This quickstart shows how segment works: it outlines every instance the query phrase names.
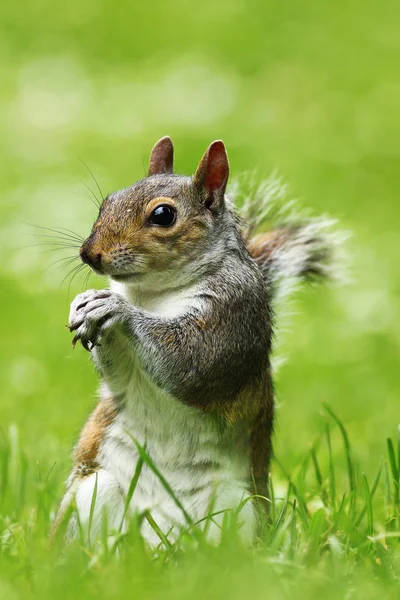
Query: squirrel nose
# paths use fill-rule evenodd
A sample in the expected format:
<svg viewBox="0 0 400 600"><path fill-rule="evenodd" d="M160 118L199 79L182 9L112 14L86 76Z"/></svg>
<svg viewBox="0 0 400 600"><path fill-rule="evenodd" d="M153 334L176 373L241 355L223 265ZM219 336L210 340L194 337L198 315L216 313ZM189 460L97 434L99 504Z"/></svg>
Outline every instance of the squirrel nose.
<svg viewBox="0 0 400 600"><path fill-rule="evenodd" d="M102 254L100 253L92 253L87 250L83 247L82 247L80 251L80 256L82 261L86 264L98 271L101 271L102 265Z"/></svg>

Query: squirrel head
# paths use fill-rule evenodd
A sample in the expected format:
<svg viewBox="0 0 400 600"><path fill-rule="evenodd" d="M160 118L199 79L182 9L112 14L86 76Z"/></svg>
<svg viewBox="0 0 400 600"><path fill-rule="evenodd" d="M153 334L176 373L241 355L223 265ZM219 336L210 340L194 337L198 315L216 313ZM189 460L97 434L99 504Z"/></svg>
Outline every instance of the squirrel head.
<svg viewBox="0 0 400 600"><path fill-rule="evenodd" d="M80 249L80 258L96 272L121 282L142 284L148 278L161 283L174 278L189 279L211 261L221 247L222 238L230 233L227 223L232 221L232 215L224 196L229 174L229 164L223 141L215 141L206 150L193 177L189 177L173 174L173 146L170 137L163 137L154 146L150 156L148 176L126 189L112 193L106 197L101 206L98 217L89 236Z"/></svg>

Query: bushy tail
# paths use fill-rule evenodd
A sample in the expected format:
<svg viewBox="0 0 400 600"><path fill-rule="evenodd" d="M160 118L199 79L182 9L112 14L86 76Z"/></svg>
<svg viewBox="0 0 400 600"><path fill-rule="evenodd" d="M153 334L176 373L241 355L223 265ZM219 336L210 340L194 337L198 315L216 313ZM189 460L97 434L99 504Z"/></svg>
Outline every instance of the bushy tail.
<svg viewBox="0 0 400 600"><path fill-rule="evenodd" d="M273 367L275 372L284 360L279 351L282 332L288 329L291 306L290 299L302 281L329 281L340 282L345 279L345 261L343 253L343 243L349 234L338 229L335 220L325 217L313 217L299 209L297 202L287 200L287 191L281 180L274 175L259 184L255 175L245 174L235 181L229 195L233 200L240 219L243 219L242 232L246 240L249 252L260 267L271 294L272 305L275 315L275 333Z"/></svg>
<svg viewBox="0 0 400 600"><path fill-rule="evenodd" d="M340 268L337 262L337 248L340 238L334 230L335 222L322 218L311 218L294 225L280 226L264 234L259 234L248 239L247 247L250 253L260 267L264 276L271 288L273 295L280 295L280 288L287 285L290 281L294 283L302 280L306 281L331 280L339 279Z"/></svg>
<svg viewBox="0 0 400 600"><path fill-rule="evenodd" d="M258 264L271 290L273 299L288 296L300 281L332 280L337 281L344 278L343 242L348 234L337 230L335 220L324 217L312 217L299 209L296 202L287 200L287 191L281 180L274 175L258 184L255 175L246 174L234 182L230 195L233 199L240 216L244 222L243 231L249 252ZM256 233L263 229L266 233Z"/></svg>

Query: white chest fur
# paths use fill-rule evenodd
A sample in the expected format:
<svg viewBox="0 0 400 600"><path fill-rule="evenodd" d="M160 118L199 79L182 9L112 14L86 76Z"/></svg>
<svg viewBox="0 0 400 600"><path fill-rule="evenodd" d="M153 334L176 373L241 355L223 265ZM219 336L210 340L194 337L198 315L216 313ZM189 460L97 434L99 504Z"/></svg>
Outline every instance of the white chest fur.
<svg viewBox="0 0 400 600"><path fill-rule="evenodd" d="M246 479L249 470L248 457L236 449L236 433L234 429L217 423L215 417L183 404L155 385L143 370L133 354L124 353L126 364L122 369L123 376L103 384L102 393L108 396L117 393L122 399L122 407L113 422L108 428L97 457L100 469L97 475L98 487L96 513L93 526L100 531L100 521L106 507L110 525L117 528L123 515L126 498L138 461L138 452L134 440L145 446L148 454L172 489L174 493L194 521L204 519L212 507L214 512L236 508L248 493ZM176 532L186 523L184 515L160 479L148 466L144 465L129 508L129 513L150 511L153 518L164 533L172 529ZM160 296L144 297L137 289L135 294L125 286L113 282L112 289L136 305L163 317L175 317L198 305L196 289ZM81 483L76 493L76 499L82 522L87 521L95 482L93 474ZM251 540L255 522L252 505L249 501L242 510L245 524L241 531L246 542ZM142 533L150 544L158 544L160 540L148 523L144 522ZM208 535L219 538L219 527L213 524Z"/></svg>
<svg viewBox="0 0 400 600"><path fill-rule="evenodd" d="M175 290L164 293L158 293L154 291L147 293L139 286L134 287L112 281L111 286L112 291L118 293L135 306L142 308L158 316L168 318L178 317L186 312L191 308L200 306L200 303L196 296L200 290L198 286L183 289L180 291Z"/></svg>
<svg viewBox="0 0 400 600"><path fill-rule="evenodd" d="M147 452L193 519L201 519L206 513L216 488L225 489L225 496L233 488L235 497L229 500L229 505L233 506L241 501L245 488L245 479L248 468L247 460L234 454L232 429L223 431L212 417L182 404L155 386L141 370L139 366L135 366L125 397L125 405L109 429L101 449L100 460L101 466L114 475L125 495L128 490L137 464L138 454L134 440L145 446ZM159 479L148 467L144 465L132 503L132 509L155 511L161 520L183 524L181 511L177 509L173 500Z"/></svg>
<svg viewBox="0 0 400 600"><path fill-rule="evenodd" d="M98 456L100 470L79 482L76 491L76 502L82 525L88 526L95 482L97 481L97 498L94 516L91 523L92 537L100 533L105 510L110 529L116 529L127 526L127 519L123 524L123 518L127 495L138 461L139 456L134 440L145 446L148 454L194 522L205 518L210 511L217 512L236 508L247 495L246 475L248 471L248 459L235 454L233 430L222 430L211 417L181 404L154 386L144 373L137 370L132 375L132 379L125 398L126 404L107 431ZM187 523L184 514L160 479L147 465L143 465L137 485L129 506L128 515L150 513L160 529L169 535L171 541ZM244 541L250 543L254 535L255 519L252 505L249 501L242 510L240 518L244 524L240 531ZM148 543L153 546L159 545L160 539L148 522L144 519L141 531ZM208 538L218 542L223 514L214 518L208 530Z"/></svg>

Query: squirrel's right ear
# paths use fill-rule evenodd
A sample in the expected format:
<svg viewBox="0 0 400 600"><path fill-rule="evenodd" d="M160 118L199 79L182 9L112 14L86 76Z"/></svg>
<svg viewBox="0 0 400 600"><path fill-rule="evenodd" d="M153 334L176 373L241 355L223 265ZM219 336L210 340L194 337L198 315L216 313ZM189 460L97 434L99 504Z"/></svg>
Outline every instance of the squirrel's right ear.
<svg viewBox="0 0 400 600"><path fill-rule="evenodd" d="M229 175L229 163L224 143L220 140L216 140L210 145L203 156L198 166L195 174L193 178L193 183L201 192L205 200L206 207L212 211L218 211L223 206L225 191Z"/></svg>
<svg viewBox="0 0 400 600"><path fill-rule="evenodd" d="M151 151L149 163L148 176L159 174L171 174L173 171L173 155L174 151L172 141L169 136L165 136L156 143Z"/></svg>

